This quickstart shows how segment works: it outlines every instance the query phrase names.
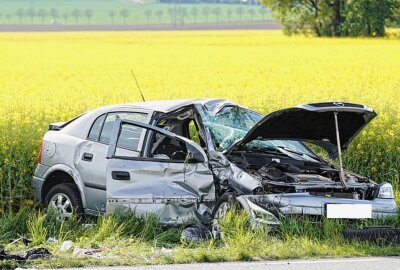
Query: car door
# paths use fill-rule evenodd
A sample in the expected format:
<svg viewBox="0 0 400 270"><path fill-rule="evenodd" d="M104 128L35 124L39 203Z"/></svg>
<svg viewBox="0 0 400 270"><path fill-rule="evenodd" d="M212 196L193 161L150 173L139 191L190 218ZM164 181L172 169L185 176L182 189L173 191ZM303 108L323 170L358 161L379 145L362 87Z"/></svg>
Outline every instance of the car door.
<svg viewBox="0 0 400 270"><path fill-rule="evenodd" d="M84 184L84 190L86 197L87 208L96 211L105 211L106 201L106 155L108 150L108 146L113 125L117 116L122 119L131 120L148 123L151 117L150 112L143 110L136 110L134 111L116 111L103 114L97 117L94 121L89 132L87 139L83 143L78 146L76 161L75 165ZM142 135L142 130L134 129L127 130L123 129L121 135L121 139L117 147L116 152L127 156L138 156L140 152L141 140L144 140L144 132Z"/></svg>
<svg viewBox="0 0 400 270"><path fill-rule="evenodd" d="M159 218L161 223L166 225L181 224L190 220L210 221L211 215L211 210L215 200L215 192L213 176L208 166L207 156L202 148L194 142L160 128L137 122L116 118L111 136L106 165L107 189L107 212L113 212L119 210L132 210L139 215L155 214ZM116 153L116 148L121 138L121 132L126 126L132 126L140 128L146 132L147 153L142 146L141 157L129 157Z"/></svg>

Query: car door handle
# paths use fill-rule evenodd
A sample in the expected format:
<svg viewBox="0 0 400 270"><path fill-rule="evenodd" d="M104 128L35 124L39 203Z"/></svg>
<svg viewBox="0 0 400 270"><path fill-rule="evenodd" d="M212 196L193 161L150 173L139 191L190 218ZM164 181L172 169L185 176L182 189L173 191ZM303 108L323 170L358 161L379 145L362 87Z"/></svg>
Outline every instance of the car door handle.
<svg viewBox="0 0 400 270"><path fill-rule="evenodd" d="M86 161L91 162L93 159L93 154L89 153L85 153L87 152L83 153L82 158L83 161Z"/></svg>
<svg viewBox="0 0 400 270"><path fill-rule="evenodd" d="M129 181L130 179L130 173L125 171L112 171L112 178L115 180Z"/></svg>

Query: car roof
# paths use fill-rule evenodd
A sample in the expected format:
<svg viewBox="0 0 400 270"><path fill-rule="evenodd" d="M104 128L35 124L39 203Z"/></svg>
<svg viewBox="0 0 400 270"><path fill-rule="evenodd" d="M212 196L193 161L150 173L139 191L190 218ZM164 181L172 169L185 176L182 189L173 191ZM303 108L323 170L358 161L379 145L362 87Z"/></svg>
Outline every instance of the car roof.
<svg viewBox="0 0 400 270"><path fill-rule="evenodd" d="M158 112L166 113L171 112L180 108L187 106L199 104L204 106L208 108L208 110L213 111L218 108L228 105L236 105L232 102L224 99L206 98L201 99L187 99L167 100L151 101L130 103L110 105L106 106L96 109L96 111L99 110L104 111L108 111L116 109L122 109L126 108L133 109L139 109L150 110Z"/></svg>

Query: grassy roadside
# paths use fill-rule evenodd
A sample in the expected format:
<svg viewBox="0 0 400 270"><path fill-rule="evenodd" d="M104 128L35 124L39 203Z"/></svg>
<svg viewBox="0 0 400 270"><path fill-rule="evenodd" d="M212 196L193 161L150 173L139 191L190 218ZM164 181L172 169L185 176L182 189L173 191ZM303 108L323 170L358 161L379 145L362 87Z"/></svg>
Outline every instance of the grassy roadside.
<svg viewBox="0 0 400 270"><path fill-rule="evenodd" d="M307 218L289 218L279 227L272 230L265 228L251 228L247 214L230 212L224 220L222 229L224 237L223 241L210 240L202 243L190 244L180 241L180 235L182 228L162 228L155 217L139 218L131 214L106 216L96 219L89 219L79 222L75 219L64 222L58 222L53 214L46 214L26 208L14 214L4 214L0 219L0 242L8 252L19 252L34 247L46 247L56 256L50 259L31 261L26 264L19 264L15 262L0 262L0 266L4 268L14 268L18 266L33 267L71 267L107 265L135 265L225 261L272 260L317 257L388 256L400 254L400 246L391 245L381 246L372 244L356 242L348 242L344 240L341 233L344 228L383 225L400 226L400 217L389 220L352 222L326 219L314 222ZM101 258L88 257L80 258L72 254L74 248L89 248L93 247L107 247L105 251L101 252ZM64 240L73 240L73 247L68 252L61 252L60 248ZM23 237L31 240L31 244L25 245L22 240L13 243L14 240ZM89 228L83 228L82 223L89 223L93 225ZM55 238L59 242L48 242L49 237Z"/></svg>

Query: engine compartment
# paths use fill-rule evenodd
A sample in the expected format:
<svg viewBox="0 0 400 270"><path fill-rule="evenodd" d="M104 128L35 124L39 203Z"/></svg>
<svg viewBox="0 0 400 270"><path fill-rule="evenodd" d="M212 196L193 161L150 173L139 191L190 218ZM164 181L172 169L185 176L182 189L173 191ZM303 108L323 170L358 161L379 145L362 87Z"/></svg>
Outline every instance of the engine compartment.
<svg viewBox="0 0 400 270"><path fill-rule="evenodd" d="M333 165L326 162L314 162L295 159L281 155L258 152L244 151L236 151L229 154L228 159L233 163L255 178L260 182L262 187L253 191L253 193L258 195L263 194L292 193L307 192L311 195L317 196L367 200L372 200L376 195L376 184L367 178L353 173L346 172L346 180L348 188L344 187L340 180L339 169Z"/></svg>

